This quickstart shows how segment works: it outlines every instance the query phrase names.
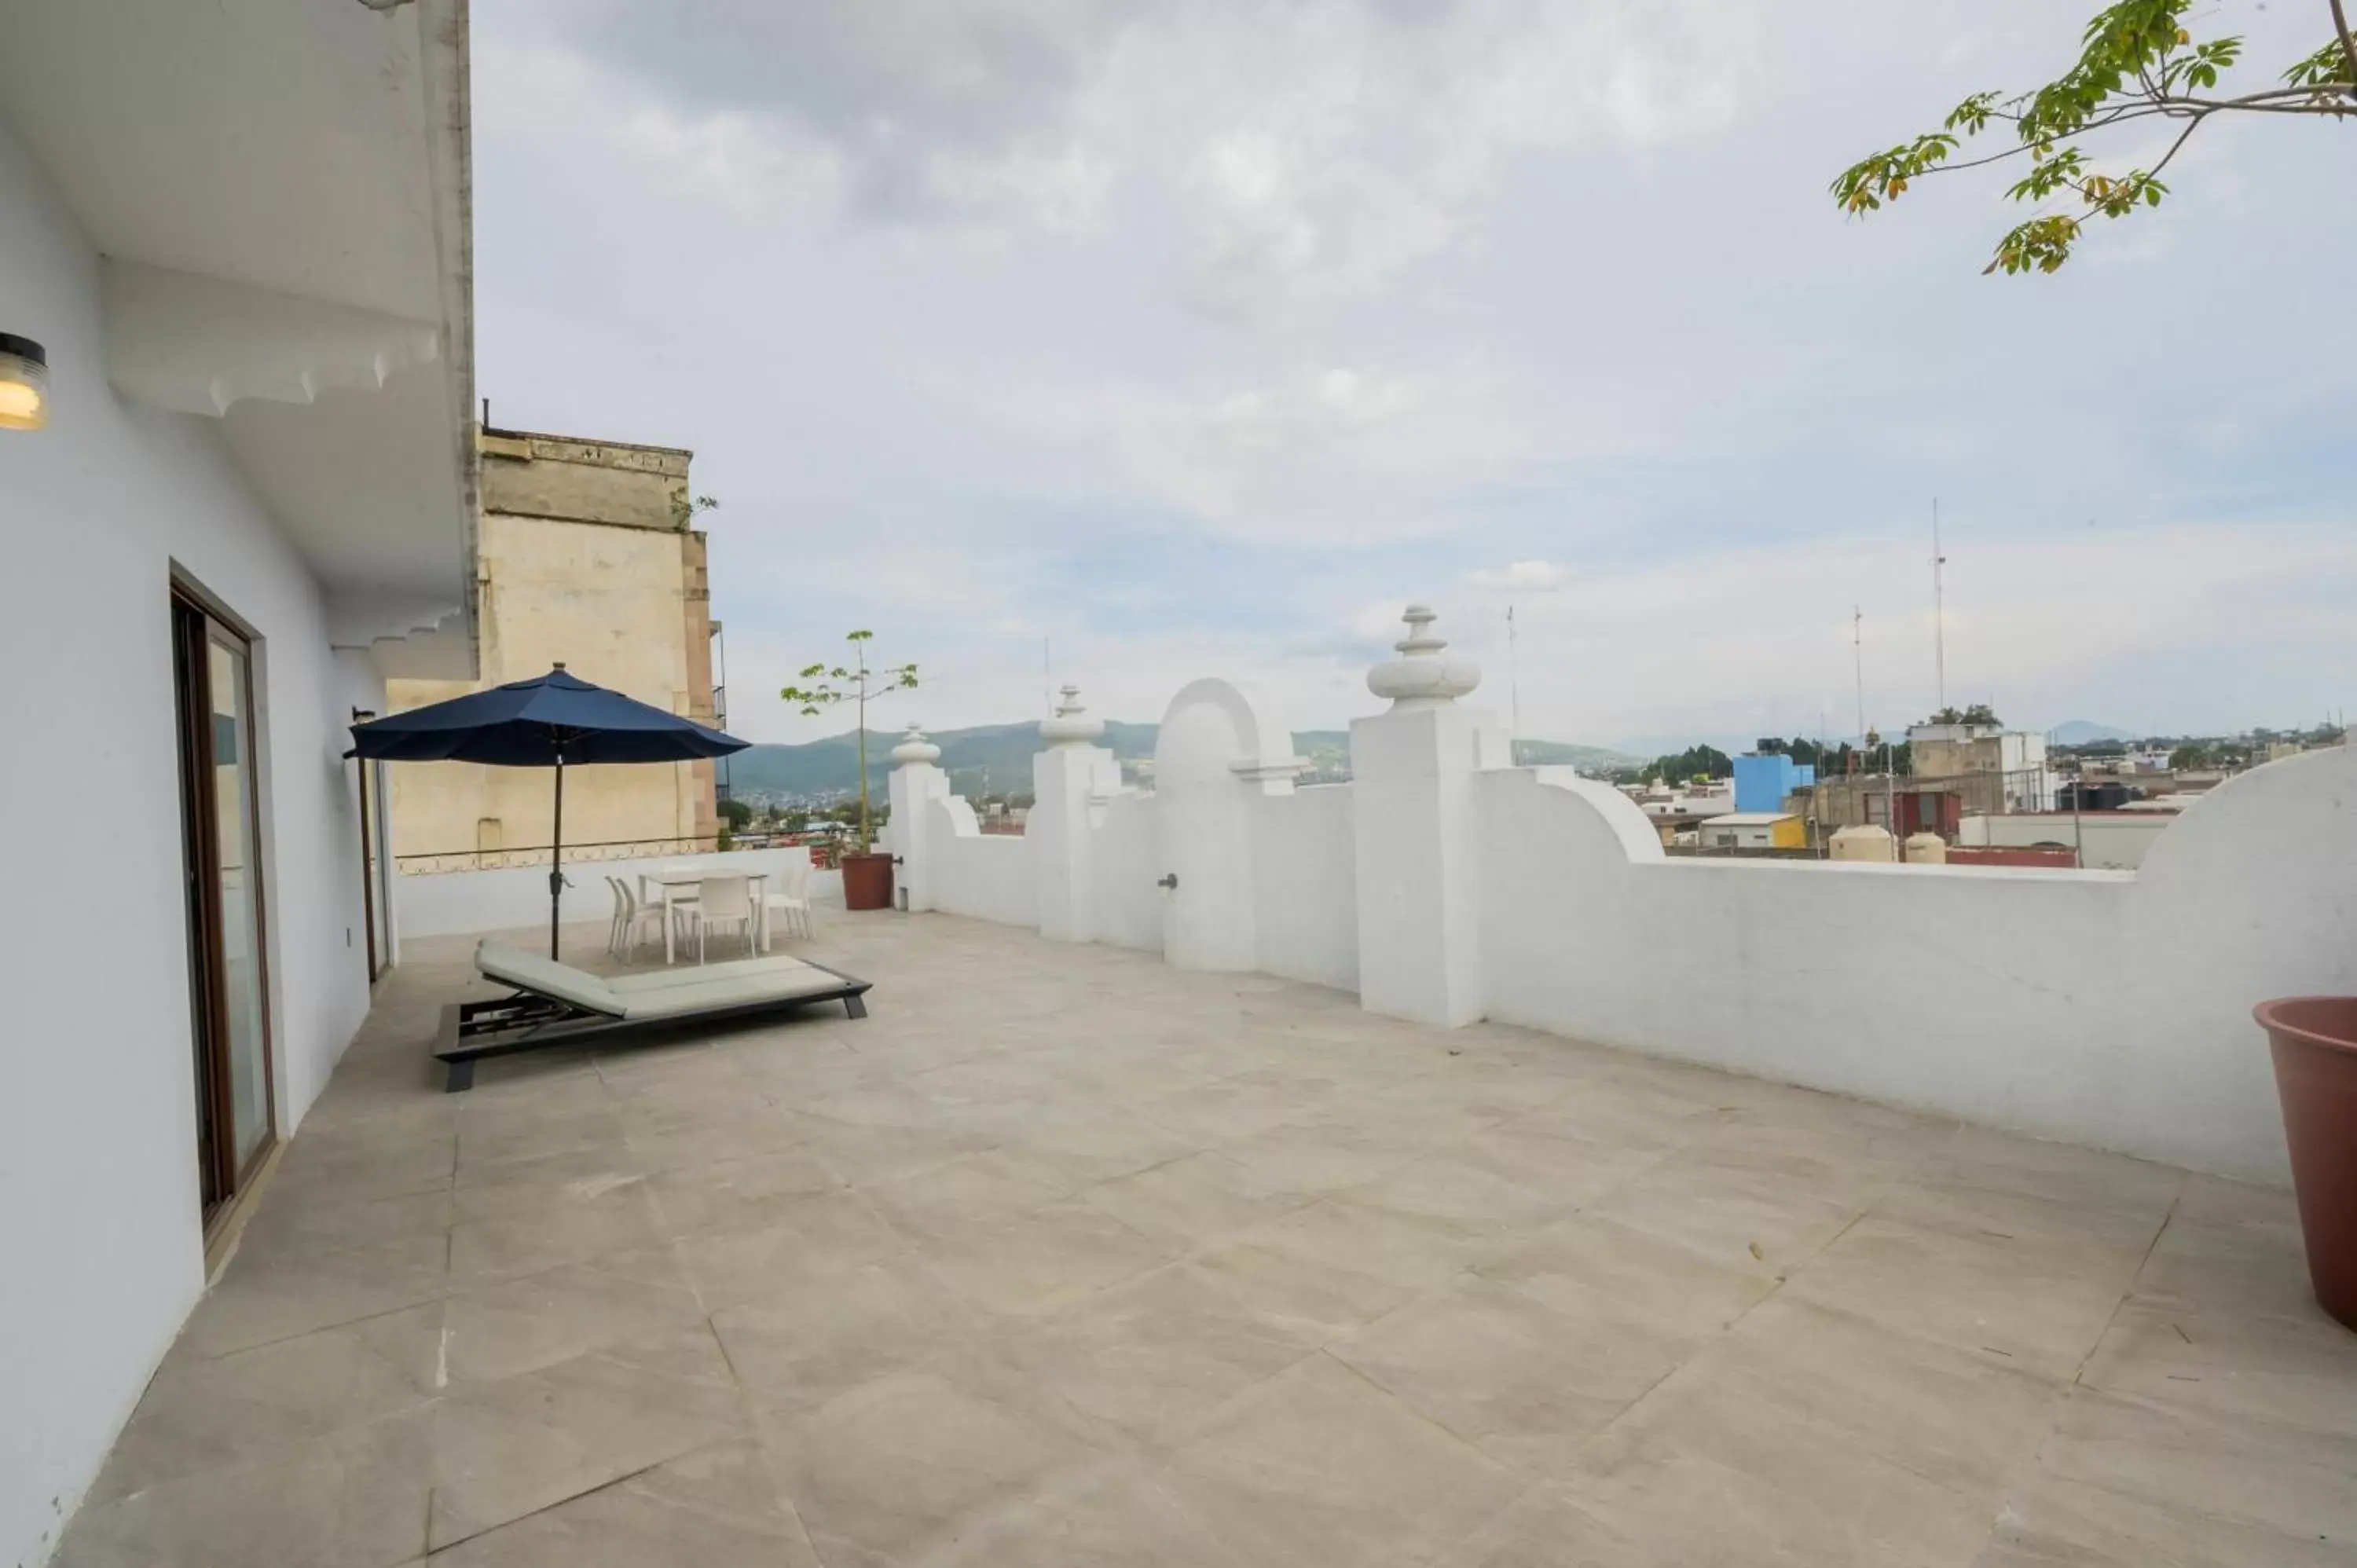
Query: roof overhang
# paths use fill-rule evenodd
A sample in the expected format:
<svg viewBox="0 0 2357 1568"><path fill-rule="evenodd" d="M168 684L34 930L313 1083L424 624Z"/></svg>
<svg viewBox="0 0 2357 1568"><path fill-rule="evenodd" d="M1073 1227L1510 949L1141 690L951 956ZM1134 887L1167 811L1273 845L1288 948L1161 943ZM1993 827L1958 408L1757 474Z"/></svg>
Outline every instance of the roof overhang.
<svg viewBox="0 0 2357 1568"><path fill-rule="evenodd" d="M327 590L338 645L380 648L380 659L465 677L475 672L475 456L468 0L77 0L0 7L0 105L103 258L109 379L124 400L221 421L223 445ZM387 647L422 628L437 628L430 649Z"/></svg>

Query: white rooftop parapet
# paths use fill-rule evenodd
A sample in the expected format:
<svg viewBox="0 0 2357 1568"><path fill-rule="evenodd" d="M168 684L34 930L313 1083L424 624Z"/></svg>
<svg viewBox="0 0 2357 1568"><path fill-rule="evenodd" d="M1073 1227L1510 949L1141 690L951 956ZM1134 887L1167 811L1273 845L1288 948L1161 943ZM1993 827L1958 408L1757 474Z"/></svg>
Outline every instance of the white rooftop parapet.
<svg viewBox="0 0 2357 1568"><path fill-rule="evenodd" d="M1042 721L1039 726L1040 736L1053 746L1076 746L1092 744L1103 736L1105 726L1103 719L1086 715L1086 708L1079 701L1079 687L1067 683L1060 690L1061 700L1051 716Z"/></svg>
<svg viewBox="0 0 2357 1568"><path fill-rule="evenodd" d="M1482 1016L1479 945L1478 832L1473 795L1475 774L1486 768L1509 766L1507 738L1491 714L1458 702L1479 687L1481 672L1471 659L1446 652L1447 643L1430 630L1436 614L1424 604L1411 604L1404 614L1409 634L1395 645L1402 657L1375 666L1367 676L1368 690L1392 703L1388 711L1351 724L1361 999L1367 1010L1454 1027Z"/></svg>
<svg viewBox="0 0 2357 1568"><path fill-rule="evenodd" d="M942 748L927 739L913 720L889 755L895 766L888 780L888 817L882 842L901 862L898 879L906 893L906 908L916 912L934 908L941 850L931 842L937 808L952 804L948 776L937 765Z"/></svg>
<svg viewBox="0 0 2357 1568"><path fill-rule="evenodd" d="M1373 666L1365 679L1371 692L1392 702L1394 710L1444 704L1472 693L1479 685L1482 675L1478 663L1465 655L1446 653L1447 643L1429 630L1437 616L1429 607L1416 602L1406 607L1402 617L1409 628L1408 635L1394 646L1403 657Z"/></svg>
<svg viewBox="0 0 2357 1568"><path fill-rule="evenodd" d="M938 763L941 754L941 747L926 739L916 721L911 720L908 725L904 736L893 748L889 755L896 767Z"/></svg>
<svg viewBox="0 0 2357 1568"><path fill-rule="evenodd" d="M1106 728L1103 719L1087 715L1076 685L1065 684L1055 714L1041 722L1039 732L1049 746L1033 757L1033 803L1026 826L1026 843L1031 854L1036 912L1041 934L1055 940L1084 942L1097 938L1092 862L1093 830L1103 803L1119 790L1119 768L1111 752L1094 744Z"/></svg>

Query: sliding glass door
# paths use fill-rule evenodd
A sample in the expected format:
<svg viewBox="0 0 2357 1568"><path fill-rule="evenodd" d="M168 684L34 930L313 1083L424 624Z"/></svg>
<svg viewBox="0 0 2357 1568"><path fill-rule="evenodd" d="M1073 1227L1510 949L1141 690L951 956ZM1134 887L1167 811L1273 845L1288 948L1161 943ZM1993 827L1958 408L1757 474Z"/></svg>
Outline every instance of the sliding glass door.
<svg viewBox="0 0 2357 1568"><path fill-rule="evenodd" d="M208 1220L242 1190L274 1139L274 1117L251 645L243 636L189 598L176 594L173 604L191 1004L201 1188Z"/></svg>

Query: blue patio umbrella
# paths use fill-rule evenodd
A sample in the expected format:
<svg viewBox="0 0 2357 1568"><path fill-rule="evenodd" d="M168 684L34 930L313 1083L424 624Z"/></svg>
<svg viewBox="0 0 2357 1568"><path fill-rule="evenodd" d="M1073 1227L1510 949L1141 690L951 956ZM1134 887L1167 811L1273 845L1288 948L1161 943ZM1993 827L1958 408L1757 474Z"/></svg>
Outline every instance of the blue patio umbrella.
<svg viewBox="0 0 2357 1568"><path fill-rule="evenodd" d="M353 757L400 761L465 761L508 767L543 767L555 769L551 879L551 959L558 956L558 913L564 880L561 872L563 770L568 765L658 763L711 758L744 749L749 743L573 676L560 661L546 674L352 725Z"/></svg>

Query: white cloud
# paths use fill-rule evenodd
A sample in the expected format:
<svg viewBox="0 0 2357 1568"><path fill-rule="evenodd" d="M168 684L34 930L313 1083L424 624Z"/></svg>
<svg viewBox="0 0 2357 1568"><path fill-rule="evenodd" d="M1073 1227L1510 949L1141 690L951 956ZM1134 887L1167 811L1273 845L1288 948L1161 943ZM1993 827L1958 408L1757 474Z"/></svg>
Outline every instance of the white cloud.
<svg viewBox="0 0 2357 1568"><path fill-rule="evenodd" d="M1950 517L1951 684L2007 713L2161 726L2277 718L2341 701L2356 653L2341 411L2357 399L2357 328L2342 307L2357 214L2310 199L2344 172L2344 144L2261 124L2197 139L2169 204L2105 231L2057 278L1984 281L1977 267L2010 215L1994 177L1933 181L1870 224L1843 221L1824 184L1851 156L1928 125L1966 91L2029 81L2070 55L2076 18L2040 0L1988 0L1971 25L1910 12L1860 29L1852 0L1792 0L1774 12L1702 0L813 0L787 7L734 0L510 0L476 8L479 362L504 422L694 446L697 486L726 503L712 523L713 587L748 725L784 672L854 624L938 671L920 715L939 725L1024 716L1039 705L1040 638L1100 713L1148 718L1185 678L1216 670L1264 679L1315 725L1368 711L1363 671L1399 634L1396 596L1456 588L1439 630L1499 671L1505 595L1516 604L1525 729L1565 737L1807 726L1850 705L1847 611L1866 604L1872 706L1895 721L1930 703L1922 519L1935 492ZM2255 59L2301 38L2282 7L2249 18Z"/></svg>
<svg viewBox="0 0 2357 1568"><path fill-rule="evenodd" d="M1571 577L1568 569L1544 560L1525 560L1512 563L1504 568L1476 570L1466 575L1464 581L1470 587L1529 594L1551 593L1564 586Z"/></svg>

